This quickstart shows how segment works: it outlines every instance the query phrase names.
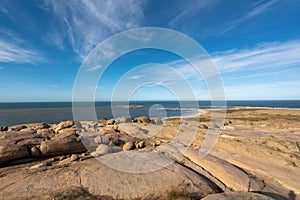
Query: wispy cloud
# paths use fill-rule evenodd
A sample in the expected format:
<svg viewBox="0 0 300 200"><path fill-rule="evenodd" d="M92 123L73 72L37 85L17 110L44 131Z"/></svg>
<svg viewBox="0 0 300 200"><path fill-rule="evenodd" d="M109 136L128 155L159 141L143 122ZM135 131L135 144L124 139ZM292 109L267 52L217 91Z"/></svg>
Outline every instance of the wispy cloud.
<svg viewBox="0 0 300 200"><path fill-rule="evenodd" d="M144 75L135 75L128 77L128 79L133 80L140 79L146 76Z"/></svg>
<svg viewBox="0 0 300 200"><path fill-rule="evenodd" d="M292 40L294 41L280 42L267 43L259 44L253 48L245 49L232 49L227 51L217 52L210 53L211 59L216 66L223 74L228 73L235 73L243 71L249 72L253 72L257 75L259 75L259 70L266 72L270 72L270 70L277 70L281 69L290 70L291 67L296 67L300 68L300 40ZM187 78L191 78L198 74L197 73L190 64L189 64L184 60L178 60L166 64L175 68L179 73L183 74ZM205 59L196 57L192 59L196 62L200 62L205 63Z"/></svg>
<svg viewBox="0 0 300 200"><path fill-rule="evenodd" d="M271 0L267 1L260 1L256 3L254 3L252 8L248 13L236 20L232 22L231 23L223 32L224 33L229 31L240 25L253 18L271 10L275 4L279 2L279 0Z"/></svg>
<svg viewBox="0 0 300 200"><path fill-rule="evenodd" d="M253 48L240 50L235 49L223 52L218 52L212 53L213 60L222 72L231 72L243 70L254 71L262 69L264 70L269 69L277 69L281 67L287 68L294 66L300 66L300 40L294 40L296 41L291 41L279 43L279 42L260 44Z"/></svg>
<svg viewBox="0 0 300 200"><path fill-rule="evenodd" d="M295 40L293 41L267 43L261 44L249 49L236 49L220 52L215 52L211 54L211 58L220 72L225 83L226 96L230 99L280 99L284 99L285 97L299 99L300 74L296 72L300 71L300 40ZM177 60L168 64L190 81L196 80L200 80L200 77L190 64L182 60ZM195 62L202 60L196 57L194 58ZM252 81L253 78L260 81Z"/></svg>
<svg viewBox="0 0 300 200"><path fill-rule="evenodd" d="M46 60L43 56L41 52L37 50L31 49L19 43L11 42L4 40L0 38L0 62L5 63L36 63L43 62ZM15 40L10 40L13 41Z"/></svg>
<svg viewBox="0 0 300 200"><path fill-rule="evenodd" d="M185 22L194 15L197 14L203 10L207 9L210 7L212 7L218 3L220 2L217 0L203 0L201 1L183 1L184 3L180 9L181 10L183 10L175 16L169 23L170 26L173 27L177 26L183 22Z"/></svg>
<svg viewBox="0 0 300 200"><path fill-rule="evenodd" d="M5 68L2 66L0 66L0 70L3 69Z"/></svg>
<svg viewBox="0 0 300 200"><path fill-rule="evenodd" d="M90 50L101 41L112 34L137 26L143 18L142 1L129 0L125 2L116 0L110 1L94 1L90 0L80 1L70 1L59 0L57 1L45 1L45 8L55 20L52 23L52 30L47 39L50 39L58 48L63 48L69 44L73 49L81 58L85 57Z"/></svg>
<svg viewBox="0 0 300 200"><path fill-rule="evenodd" d="M98 65L100 64L96 65L95 65L91 67L87 68L87 71L93 72L103 67L101 66L103 65Z"/></svg>

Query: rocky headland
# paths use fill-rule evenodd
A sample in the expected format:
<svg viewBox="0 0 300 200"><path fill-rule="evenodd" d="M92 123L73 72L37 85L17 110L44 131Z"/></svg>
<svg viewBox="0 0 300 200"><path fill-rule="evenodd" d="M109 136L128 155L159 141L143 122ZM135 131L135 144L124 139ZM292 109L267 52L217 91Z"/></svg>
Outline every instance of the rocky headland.
<svg viewBox="0 0 300 200"><path fill-rule="evenodd" d="M0 199L203 199L207 200L218 199L299 199L300 193L300 110L282 109L234 108L227 110L226 119L218 142L209 155L204 158L198 157L198 151L202 144L208 130L212 128L210 122L211 110L202 110L201 114L184 118L177 118L164 120L143 116L133 119L129 117L122 117L115 119L100 119L94 122L90 121L75 122L71 120L53 124L40 123L19 125L7 127L0 127ZM197 126L197 131L192 143L188 146L176 138L180 125L187 127L184 131L188 132L188 127Z"/></svg>

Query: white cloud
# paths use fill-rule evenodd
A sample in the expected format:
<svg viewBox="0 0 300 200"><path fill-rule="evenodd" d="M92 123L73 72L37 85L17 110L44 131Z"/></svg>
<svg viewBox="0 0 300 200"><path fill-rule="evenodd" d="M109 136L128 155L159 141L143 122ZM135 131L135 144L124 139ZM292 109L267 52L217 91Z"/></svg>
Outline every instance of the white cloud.
<svg viewBox="0 0 300 200"><path fill-rule="evenodd" d="M142 77L145 77L145 75L144 75L134 75L127 78L133 80L144 78Z"/></svg>
<svg viewBox="0 0 300 200"><path fill-rule="evenodd" d="M300 67L300 40L293 40L295 41L267 43L257 45L253 48L247 49L232 49L227 51L219 52L215 52L211 53L211 59L221 73L230 73L243 72L245 71L250 72L254 72L255 75L259 74L259 70L264 71L264 74L270 72L270 70L277 70L281 69L286 70L290 70L289 67ZM197 71L189 64L183 60L177 60L166 64L172 67L177 71L184 75L187 79L188 78L198 77ZM205 66L209 66L208 64L205 65L206 61L205 59L196 57L192 61L204 64ZM202 68L205 70L205 67Z"/></svg>
<svg viewBox="0 0 300 200"><path fill-rule="evenodd" d="M218 67L222 72L233 72L245 70L251 71L255 71L263 69L277 69L281 67L286 68L294 66L300 66L300 40L297 40L280 43L268 43L259 45L251 49L235 50L231 50L229 51L212 53L212 58Z"/></svg>
<svg viewBox="0 0 300 200"><path fill-rule="evenodd" d="M103 67L101 66L103 65L94 65L94 66L87 68L87 71L93 72Z"/></svg>
<svg viewBox="0 0 300 200"><path fill-rule="evenodd" d="M214 6L220 2L221 1L215 0L204 0L200 1L190 1L189 3L187 0L181 9L183 11L179 13L169 22L169 24L171 27L175 27L179 25L180 23L184 24L184 22L185 22L193 16L193 15L198 14L204 10L206 10L209 8Z"/></svg>
<svg viewBox="0 0 300 200"><path fill-rule="evenodd" d="M247 49L234 49L222 52L216 52L211 54L211 58L221 73L221 75L225 83L224 87L226 91L226 96L230 99L282 99L286 98L295 99L299 97L300 80L299 82L300 74L298 72L300 68L300 40L293 40L295 41L269 43L259 44L253 48ZM202 79L194 68L184 60L178 60L166 64L173 68L191 82L193 87L197 89L200 87ZM201 72L207 74L210 72L204 60L196 57L192 58L195 62L204 63L205 68L201 68ZM172 80L172 74L165 76L166 80ZM250 80L260 80L254 82Z"/></svg>
<svg viewBox="0 0 300 200"><path fill-rule="evenodd" d="M81 58L85 57L90 50L101 41L107 37L118 32L131 28L133 28L137 26L143 18L142 1L129 0L125 2L116 0L110 1L94 1L90 0L80 1L69 1L60 0L56 1L45 1L45 8L52 16L55 20L52 24L52 31L48 37L57 47L64 48L66 39L69 42L73 49Z"/></svg>
<svg viewBox="0 0 300 200"><path fill-rule="evenodd" d="M278 0L270 0L265 3L258 2L254 4L253 8L245 15L234 21L223 31L224 33L231 30L240 25L253 18L271 10L272 10L274 4L275 4L280 1Z"/></svg>
<svg viewBox="0 0 300 200"><path fill-rule="evenodd" d="M21 44L14 42L15 43L9 42L0 38L0 62L7 63L36 63L40 62L45 61L45 59L38 50L36 50L28 48ZM14 41L18 41L17 39Z"/></svg>

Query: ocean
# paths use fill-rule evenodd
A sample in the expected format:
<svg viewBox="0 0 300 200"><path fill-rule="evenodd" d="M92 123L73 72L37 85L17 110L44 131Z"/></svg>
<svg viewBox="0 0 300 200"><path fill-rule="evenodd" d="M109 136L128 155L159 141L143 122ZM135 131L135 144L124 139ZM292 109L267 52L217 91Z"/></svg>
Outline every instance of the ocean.
<svg viewBox="0 0 300 200"><path fill-rule="evenodd" d="M203 101L193 102L185 101L181 102L175 101L131 101L129 107L123 102L114 102L113 105L109 102L95 102L95 109L98 118L110 118L122 116L124 113L128 113L132 117L136 117L144 115L154 117L167 118L183 116L196 114L199 107L200 108L212 108L210 101ZM73 119L72 108L72 102L29 102L24 103L0 103L0 126L9 126L18 124L39 122L52 123L57 123L63 120ZM284 108L300 108L300 100L273 100L241 101L227 101L226 108L237 107Z"/></svg>

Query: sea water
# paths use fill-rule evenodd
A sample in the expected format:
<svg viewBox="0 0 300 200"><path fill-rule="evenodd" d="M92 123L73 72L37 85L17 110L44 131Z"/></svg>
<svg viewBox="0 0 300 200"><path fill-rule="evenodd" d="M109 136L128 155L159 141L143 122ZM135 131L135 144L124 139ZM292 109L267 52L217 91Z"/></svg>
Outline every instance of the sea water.
<svg viewBox="0 0 300 200"><path fill-rule="evenodd" d="M94 102L97 118L114 118L124 115L129 115L134 118L140 116L147 116L165 118L177 117L196 114L199 108L214 108L219 106L212 106L211 101L200 101L196 102L186 101L133 101L128 104L125 102ZM65 120L73 119L72 106L72 102L26 102L22 103L0 103L0 126L7 126L26 123L44 122L47 123L56 123ZM228 108L235 107L249 107L272 108L300 108L300 100L267 100L263 101L227 101L225 106ZM83 115L84 113L84 103L83 106Z"/></svg>

